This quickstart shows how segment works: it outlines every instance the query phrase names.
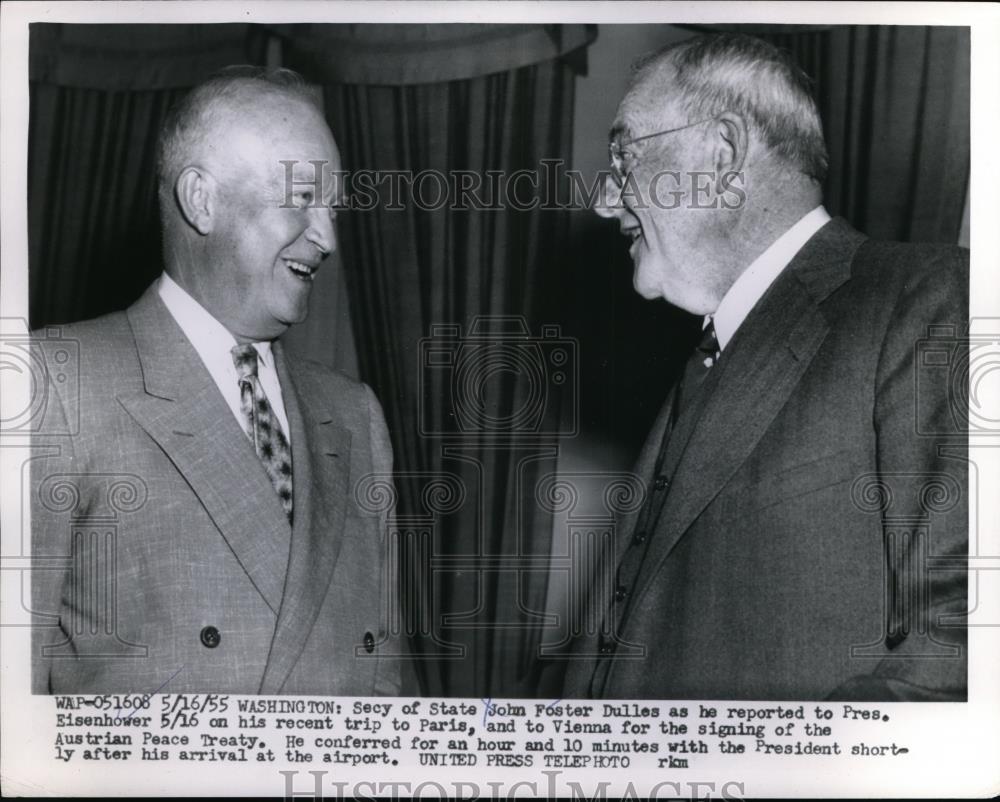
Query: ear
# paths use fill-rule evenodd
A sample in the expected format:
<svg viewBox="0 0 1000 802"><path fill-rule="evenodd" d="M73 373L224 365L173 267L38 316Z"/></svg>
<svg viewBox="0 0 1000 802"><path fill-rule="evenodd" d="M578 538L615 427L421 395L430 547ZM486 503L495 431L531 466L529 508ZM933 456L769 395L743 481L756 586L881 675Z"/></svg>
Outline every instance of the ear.
<svg viewBox="0 0 1000 802"><path fill-rule="evenodd" d="M747 123L743 116L734 112L726 111L719 115L715 124L715 132L716 136L713 157L715 176L715 188L717 193L721 194L726 191L735 178L743 169L749 147L749 136Z"/></svg>
<svg viewBox="0 0 1000 802"><path fill-rule="evenodd" d="M210 233L214 224L214 212L217 207L218 184L212 175L202 168L189 166L182 170L175 184L175 196L180 210L188 224L202 235Z"/></svg>

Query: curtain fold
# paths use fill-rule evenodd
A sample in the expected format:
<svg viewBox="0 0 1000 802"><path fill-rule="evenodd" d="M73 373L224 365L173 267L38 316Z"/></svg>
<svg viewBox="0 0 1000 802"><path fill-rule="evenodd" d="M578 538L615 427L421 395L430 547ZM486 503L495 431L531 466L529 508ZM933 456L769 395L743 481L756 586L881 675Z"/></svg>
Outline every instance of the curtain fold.
<svg viewBox="0 0 1000 802"><path fill-rule="evenodd" d="M597 25L481 24L467 23L385 24L301 24L272 26L271 30L284 38L284 61L287 66L307 74L322 84L407 85L448 82L504 72L554 59L572 53L580 55L586 52L581 49L596 38Z"/></svg>
<svg viewBox="0 0 1000 802"><path fill-rule="evenodd" d="M31 23L30 28L29 74L32 81L66 87L93 88L108 90L152 90L194 86L208 75L226 65L243 63L262 64L268 31L265 26L246 24L85 24Z"/></svg>
<svg viewBox="0 0 1000 802"><path fill-rule="evenodd" d="M30 320L33 327L84 319L128 306L162 269L154 171L156 137L168 108L184 90L108 91L33 83L30 88L29 191L29 258Z"/></svg>
<svg viewBox="0 0 1000 802"><path fill-rule="evenodd" d="M968 27L920 26L839 26L821 30L808 29L800 32L756 33L789 51L815 82L815 91L830 155L830 168L824 194L826 207L875 239L956 243L959 238L970 168L970 31Z"/></svg>
<svg viewBox="0 0 1000 802"><path fill-rule="evenodd" d="M414 643L425 693L481 697L532 695L551 534L551 518L534 500L536 479L554 469L555 444L528 432L557 428L560 397L549 358L559 338L538 342L542 326L553 319L549 307L564 276L565 211L541 208L488 210L433 208L433 192L425 187L425 207L409 196L394 209L387 185L380 185L380 201L371 211L350 211L341 218L344 258L362 378L373 386L385 409L395 447L400 519L409 522L427 514L429 489L439 479L457 483L460 502L434 517L423 571L407 575L418 584L405 600L410 621L431 615ZM448 177L460 169L485 179L491 170L507 177L521 168L539 176L539 198L554 190L540 160L568 159L571 146L573 68L559 59L496 74L460 81L399 87L339 85L325 87L325 106L347 170L431 172ZM461 429L463 404L477 407L492 421L509 421L491 432L474 424L456 437L436 434ZM454 355L450 365L425 359L429 348ZM475 326L486 339L468 349ZM525 421L517 416L526 409L543 417Z"/></svg>

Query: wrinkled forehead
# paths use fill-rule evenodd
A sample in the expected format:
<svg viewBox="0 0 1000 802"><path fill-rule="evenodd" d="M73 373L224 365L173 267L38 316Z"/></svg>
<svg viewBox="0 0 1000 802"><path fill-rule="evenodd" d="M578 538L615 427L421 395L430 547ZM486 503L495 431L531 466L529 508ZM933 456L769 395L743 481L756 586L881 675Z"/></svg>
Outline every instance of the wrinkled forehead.
<svg viewBox="0 0 1000 802"><path fill-rule="evenodd" d="M339 160L339 152L329 128L317 109L304 101L289 99L281 101L262 103L251 109L242 112L232 120L231 130L245 134L251 139L256 140L262 155L283 160Z"/></svg>
<svg viewBox="0 0 1000 802"><path fill-rule="evenodd" d="M333 187L328 187L330 173L342 170L339 150L325 121L316 109L304 101L291 100L285 103L264 103L250 109L244 109L230 116L216 133L214 145L221 158L238 169L249 172L249 176L273 186L292 178L295 182L312 181L322 172L325 176L323 195L333 194Z"/></svg>

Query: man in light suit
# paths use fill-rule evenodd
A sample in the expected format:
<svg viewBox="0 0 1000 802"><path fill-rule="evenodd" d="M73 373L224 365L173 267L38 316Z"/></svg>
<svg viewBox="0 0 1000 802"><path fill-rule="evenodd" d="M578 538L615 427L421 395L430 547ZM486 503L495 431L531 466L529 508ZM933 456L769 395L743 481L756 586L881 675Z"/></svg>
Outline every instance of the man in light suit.
<svg viewBox="0 0 1000 802"><path fill-rule="evenodd" d="M306 316L313 276L334 248L339 153L327 125L300 78L289 72L231 68L196 88L171 112L161 135L157 167L166 272L126 311L65 327L60 337L79 348L79 385L58 382L58 365L50 364L49 396L33 465L33 672L35 693L198 692L366 695L399 693L401 671L394 640L387 635L388 566L380 520L360 507L354 493L362 476L391 471L391 448L380 406L369 388L323 366L293 360L275 339Z"/></svg>
<svg viewBox="0 0 1000 802"><path fill-rule="evenodd" d="M661 298L704 318L702 337L644 444L636 469L648 491L642 508L619 518L614 563L605 569L609 591L595 601L604 617L580 643L568 668L564 696L606 698L965 700L966 694L967 455L960 387L923 374L917 357L927 337L941 334L939 356L959 362L968 320L968 254L956 247L874 242L824 211L819 190L828 165L821 125L805 75L783 54L759 39L729 34L691 39L640 63L611 130L611 204L602 209L631 240L635 290L648 299Z"/></svg>

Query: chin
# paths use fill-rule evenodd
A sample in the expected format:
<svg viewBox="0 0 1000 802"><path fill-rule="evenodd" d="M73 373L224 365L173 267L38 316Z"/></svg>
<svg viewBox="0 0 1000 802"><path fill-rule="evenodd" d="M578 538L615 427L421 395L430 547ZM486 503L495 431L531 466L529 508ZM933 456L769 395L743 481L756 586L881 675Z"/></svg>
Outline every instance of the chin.
<svg viewBox="0 0 1000 802"><path fill-rule="evenodd" d="M644 285L634 280L633 285L636 292L643 298L647 300L655 300L662 297L662 293L655 288Z"/></svg>
<svg viewBox="0 0 1000 802"><path fill-rule="evenodd" d="M633 288L640 296L647 300L654 300L664 297L662 289L658 284L650 280L649 276L644 274L640 267L636 265L633 276Z"/></svg>
<svg viewBox="0 0 1000 802"><path fill-rule="evenodd" d="M716 308L707 303L703 297L696 297L689 293L678 292L669 294L665 293L661 296L671 304L684 311L696 316L702 317L713 314Z"/></svg>
<svg viewBox="0 0 1000 802"><path fill-rule="evenodd" d="M309 310L308 298L300 300L293 300L280 310L280 314L274 314L275 319L280 320L285 327L303 322L307 318Z"/></svg>
<svg viewBox="0 0 1000 802"><path fill-rule="evenodd" d="M298 314L296 315L290 315L286 316L280 321L281 333L286 332L291 327L301 324L306 320L307 316L306 314Z"/></svg>

